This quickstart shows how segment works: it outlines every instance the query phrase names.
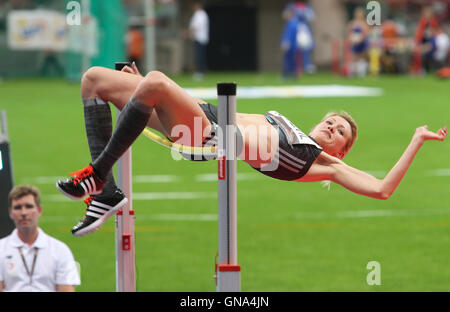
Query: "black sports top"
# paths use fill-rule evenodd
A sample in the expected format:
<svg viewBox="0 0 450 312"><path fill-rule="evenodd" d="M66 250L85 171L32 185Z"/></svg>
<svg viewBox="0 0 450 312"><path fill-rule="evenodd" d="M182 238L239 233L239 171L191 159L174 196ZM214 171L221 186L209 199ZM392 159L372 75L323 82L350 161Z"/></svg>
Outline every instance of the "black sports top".
<svg viewBox="0 0 450 312"><path fill-rule="evenodd" d="M275 111L270 111L264 116L272 125L278 129L279 137L279 147L270 164L263 167L254 169L266 175L276 179L293 181L304 176L323 149L317 143L313 138L305 134L300 130L291 122L287 118Z"/></svg>

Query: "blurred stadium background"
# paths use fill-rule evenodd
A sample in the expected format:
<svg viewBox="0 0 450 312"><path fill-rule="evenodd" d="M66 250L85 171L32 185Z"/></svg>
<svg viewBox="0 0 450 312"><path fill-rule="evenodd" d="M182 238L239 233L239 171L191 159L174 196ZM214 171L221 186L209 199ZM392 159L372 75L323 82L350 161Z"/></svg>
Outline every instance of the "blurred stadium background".
<svg viewBox="0 0 450 312"><path fill-rule="evenodd" d="M381 178L395 164L417 127L426 124L434 130L450 122L449 81L437 77L435 72L418 71L414 62L415 38L424 5L430 4L445 33L450 34L450 1L393 0L380 2L381 21L395 21L395 48L384 55L385 44L378 45L381 56L365 77L349 76L346 28L356 6L366 7L368 1L312 0L308 4L314 9L315 19L311 22L315 43L313 53L314 73L299 72L298 79L281 79L283 56L280 41L285 23L281 14L289 1L267 0L203 0L210 19L210 40L207 50L207 72L202 82L193 78L195 68L192 42L183 36L190 22L192 0L80 0L80 26L71 14L77 10L72 1L50 0L9 0L0 2L0 110L7 113L10 152L14 184L32 183L42 189L44 212L39 224L44 231L68 244L80 264L82 284L77 291L115 291L114 221L110 220L96 233L76 240L69 230L84 213L84 203L65 200L53 184L70 169L83 167L88 159L79 86L82 73L91 66L114 67L114 62L129 59L130 40L138 33L144 45L137 62L142 73L155 69L165 72L184 88L214 88L218 81L236 81L239 86L360 86L383 90L379 96L346 96L238 99L238 111L257 113L276 110L286 115L304 131L308 131L327 111L344 109L354 116L360 127L359 139L345 162ZM427 142L396 192L388 201L377 201L352 194L334 184L328 192L318 184L287 183L266 178L240 162L238 168L239 262L242 266L242 291L450 291L449 243L450 237L450 201L448 195L450 168L448 143ZM215 162L197 163L172 160L168 151L144 138L139 138L133 147L134 182L136 221L137 291L214 291L214 260L217 250L217 239ZM368 261L378 261L381 266L381 286L369 286L366 281ZM11 228L4 199L10 185L1 177L2 236ZM383 39L382 26L372 33ZM5 174L6 160L0 168L0 174ZM14 30L23 36L13 37Z"/></svg>

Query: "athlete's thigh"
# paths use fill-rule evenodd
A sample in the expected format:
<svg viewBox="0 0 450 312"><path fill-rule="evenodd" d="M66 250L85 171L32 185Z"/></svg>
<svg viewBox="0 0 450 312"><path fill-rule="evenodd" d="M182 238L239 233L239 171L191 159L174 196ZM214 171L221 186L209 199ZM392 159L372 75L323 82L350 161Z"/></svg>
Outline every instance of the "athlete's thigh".
<svg viewBox="0 0 450 312"><path fill-rule="evenodd" d="M205 114L198 104L206 102L193 97L171 79L164 75L164 79L166 83L165 91L163 92L159 102L156 106L158 117L161 123L167 131L172 140L182 144L199 146L208 134L211 125Z"/></svg>
<svg viewBox="0 0 450 312"><path fill-rule="evenodd" d="M135 91L139 83L143 80L142 76L119 71L109 69L107 68L99 67L95 69L97 89L97 93L100 98L111 103L121 111ZM166 136L168 136L167 132L160 122L157 112L153 112L148 123L148 126L160 132Z"/></svg>
<svg viewBox="0 0 450 312"><path fill-rule="evenodd" d="M142 76L119 71L101 67L95 68L95 76L96 92L103 100L111 102L120 110L124 107L132 95L143 78Z"/></svg>

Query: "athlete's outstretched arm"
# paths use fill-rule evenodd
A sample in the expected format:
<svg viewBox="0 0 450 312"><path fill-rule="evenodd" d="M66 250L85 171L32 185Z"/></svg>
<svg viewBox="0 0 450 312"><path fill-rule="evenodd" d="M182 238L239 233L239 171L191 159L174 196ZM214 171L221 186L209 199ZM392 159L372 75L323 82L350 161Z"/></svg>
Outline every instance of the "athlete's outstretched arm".
<svg viewBox="0 0 450 312"><path fill-rule="evenodd" d="M341 161L336 161L330 165L332 169L331 172L331 180L343 186L353 192L363 195L379 199L388 199L395 190L401 181L411 164L416 154L426 140L436 140L443 141L447 134L447 127L439 129L436 133L429 131L427 126L416 128L416 131L410 143L396 164L383 179L378 179L364 172L347 165Z"/></svg>

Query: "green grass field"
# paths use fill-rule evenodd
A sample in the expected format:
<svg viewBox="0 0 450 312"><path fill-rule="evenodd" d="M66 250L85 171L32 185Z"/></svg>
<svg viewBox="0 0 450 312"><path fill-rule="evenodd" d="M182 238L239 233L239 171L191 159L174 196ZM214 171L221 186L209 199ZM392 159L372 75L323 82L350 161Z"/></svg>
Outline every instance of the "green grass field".
<svg viewBox="0 0 450 312"><path fill-rule="evenodd" d="M437 170L450 168L450 143L426 141L399 187L388 201L379 201L354 194L334 184L329 192L318 183L292 183L273 180L259 174L243 162L238 162L238 171L252 178L238 181L238 255L242 270L242 291L450 291L450 200L448 195L450 176L436 174ZM112 218L97 232L82 238L73 238L69 230L82 217L85 207L83 202L65 201L56 189L53 180L49 182L38 177L58 177L85 166L90 160L84 129L83 114L78 85L61 80L30 80L6 80L0 83L0 110L7 110L15 184L34 183L42 189L44 212L39 224L45 232L67 243L81 267L82 284L77 291L115 291L115 277L114 222ZM344 162L382 177L397 161L418 126L427 124L433 130L450 123L449 82L429 77L387 77L351 79L324 74L303 77L296 83L304 85L331 84L356 85L383 88L383 97L306 98L238 100L238 111L257 113L276 110L287 116L302 130L308 131L330 110L347 110L359 124L359 139ZM137 291L214 291L214 262L217 249L217 221L212 218L217 209L217 199L214 195L206 198L185 200L137 200L133 203L136 214ZM141 136L133 146L133 175L168 175L177 177L177 181L165 183L133 183L134 192L216 192L217 183L196 181L198 175L217 173L216 162L199 163L172 160L170 152ZM172 77L184 87L214 87L217 81L236 81L239 86L266 85L293 85L294 81L284 82L275 74L224 73L211 75L199 85L186 76ZM379 261L381 268L381 286L369 286L366 281L368 261ZM55 196L60 196L62 201L54 201Z"/></svg>

